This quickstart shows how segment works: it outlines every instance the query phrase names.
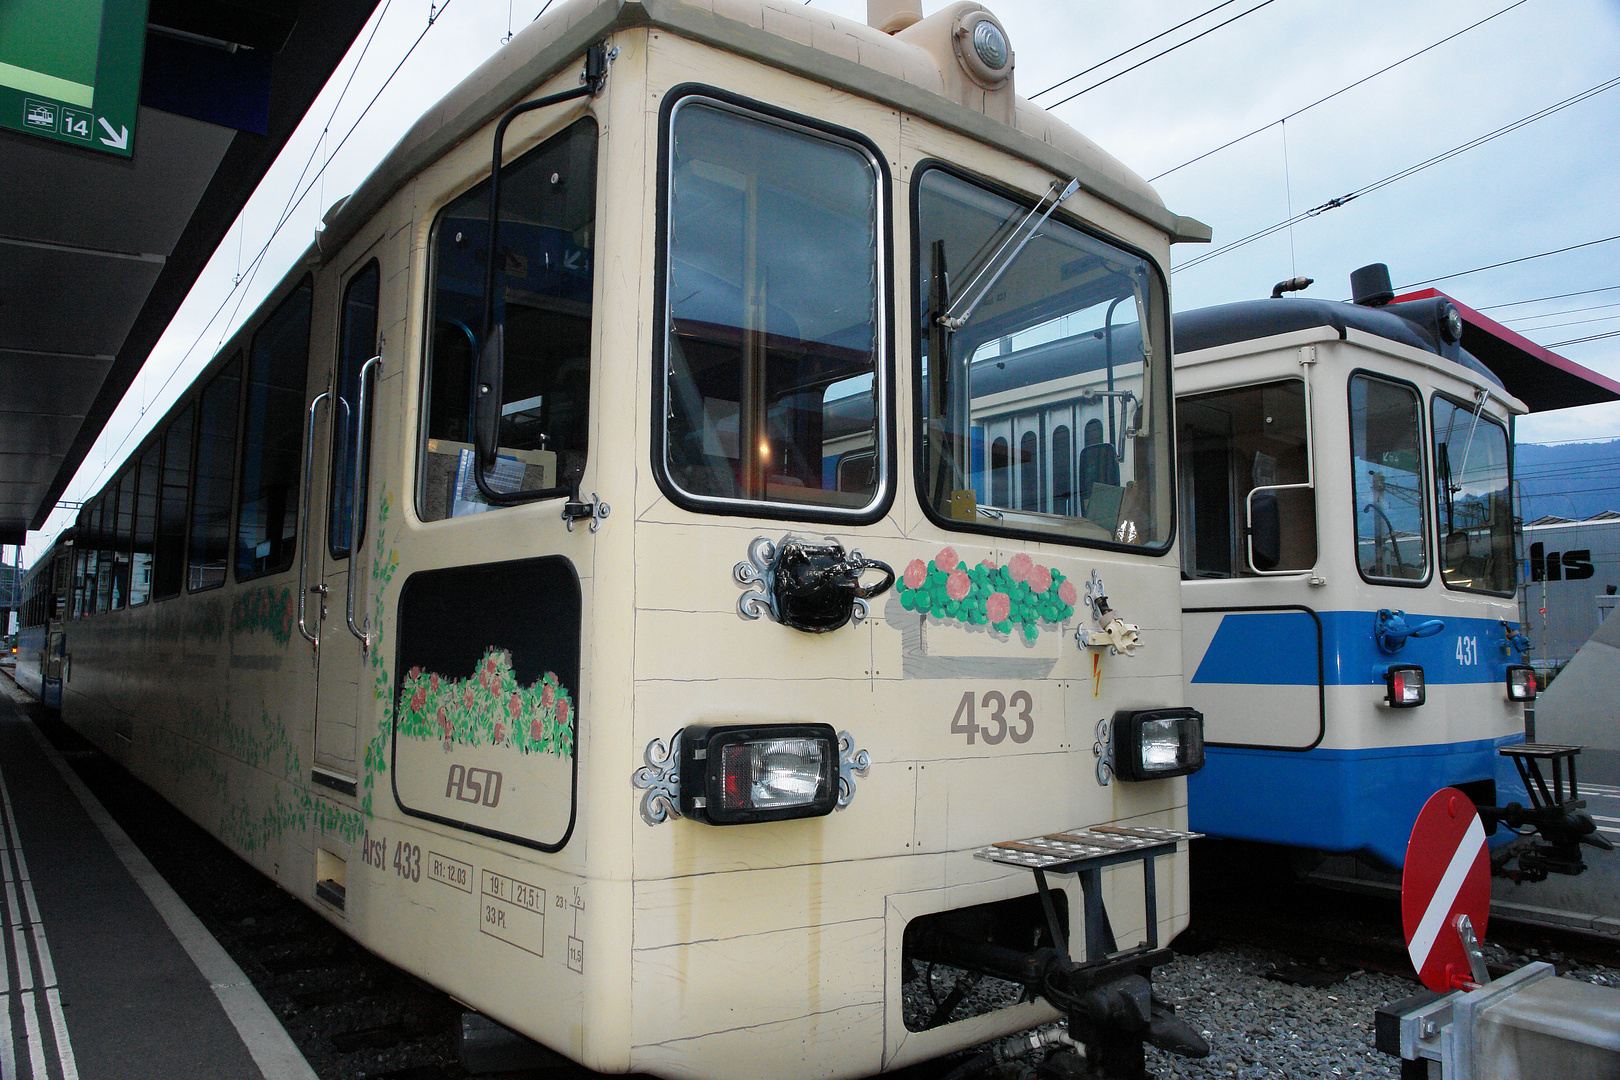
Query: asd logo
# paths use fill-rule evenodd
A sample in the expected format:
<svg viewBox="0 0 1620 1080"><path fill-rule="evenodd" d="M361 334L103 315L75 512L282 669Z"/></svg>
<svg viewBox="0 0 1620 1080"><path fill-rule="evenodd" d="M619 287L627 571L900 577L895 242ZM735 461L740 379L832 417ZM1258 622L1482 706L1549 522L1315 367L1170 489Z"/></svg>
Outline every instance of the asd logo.
<svg viewBox="0 0 1620 1080"><path fill-rule="evenodd" d="M466 768L459 764L453 764L449 767L445 797L493 808L497 806L501 794L502 772L478 768Z"/></svg>
<svg viewBox="0 0 1620 1080"><path fill-rule="evenodd" d="M1563 552L1545 552L1543 543L1537 542L1531 545L1529 553L1530 582L1586 579L1594 576L1595 568L1592 563L1590 549L1582 549Z"/></svg>

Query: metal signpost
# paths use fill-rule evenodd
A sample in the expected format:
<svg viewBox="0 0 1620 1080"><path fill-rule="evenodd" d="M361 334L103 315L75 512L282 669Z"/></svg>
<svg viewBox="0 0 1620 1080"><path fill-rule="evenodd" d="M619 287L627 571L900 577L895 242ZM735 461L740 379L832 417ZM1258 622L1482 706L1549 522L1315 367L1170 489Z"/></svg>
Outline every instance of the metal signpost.
<svg viewBox="0 0 1620 1080"><path fill-rule="evenodd" d="M132 157L144 50L148 0L8 0L0 6L0 127L126 158Z"/></svg>

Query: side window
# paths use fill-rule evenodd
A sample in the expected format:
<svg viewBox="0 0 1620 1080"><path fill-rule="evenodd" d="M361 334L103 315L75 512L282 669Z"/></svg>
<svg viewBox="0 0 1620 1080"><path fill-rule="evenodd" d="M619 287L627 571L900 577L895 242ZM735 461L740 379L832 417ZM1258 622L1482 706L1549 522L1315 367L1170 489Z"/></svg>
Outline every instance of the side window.
<svg viewBox="0 0 1620 1080"><path fill-rule="evenodd" d="M670 117L668 181L664 223L667 258L663 311L662 468L677 499L699 509L724 510L741 502L803 507L819 513L860 513L877 504L890 471L883 433L888 384L879 374L882 267L880 218L882 173L874 156L862 146L694 97L675 104ZM839 469L843 457L868 461L867 468Z"/></svg>
<svg viewBox="0 0 1620 1080"><path fill-rule="evenodd" d="M1442 581L1450 588L1510 594L1515 590L1515 561L1512 504L1509 475L1509 441L1505 428L1495 419L1484 415L1481 407L1465 405L1437 395L1432 400L1437 526Z"/></svg>
<svg viewBox="0 0 1620 1080"><path fill-rule="evenodd" d="M598 127L586 117L502 169L495 302L496 321L504 325L504 374L496 465L485 474L495 491L537 490L578 484L586 462L592 328ZM419 517L428 521L489 510L474 481L471 381L485 332L483 291L488 244L488 187L486 180L443 208L435 222L432 240L432 317L426 361L423 444L417 496Z"/></svg>
<svg viewBox="0 0 1620 1080"><path fill-rule="evenodd" d="M89 531L89 514L82 510L75 520L73 546L69 554L72 561L71 573L72 585L67 614L69 618L78 619L87 614L85 603L89 567L86 560Z"/></svg>
<svg viewBox="0 0 1620 1080"><path fill-rule="evenodd" d="M344 294L336 376L337 398L333 405L332 483L328 518L328 545L333 559L346 558L350 552L350 534L355 484L353 452L358 414L361 371L367 361L376 355L380 269L375 259L350 280ZM361 458L359 538L364 541L366 518L365 494L369 475L369 452ZM367 413L372 412L372 397L367 397ZM364 428L369 434L372 430L369 415Z"/></svg>
<svg viewBox="0 0 1620 1080"><path fill-rule="evenodd" d="M1306 484L1311 477L1304 383L1300 379L1282 381L1184 397L1177 401L1177 447L1180 486L1183 572L1190 578L1230 578L1252 571L1309 570L1317 561L1315 491L1309 487L1273 489L1283 485ZM1249 534L1251 512L1254 519L1254 559L1251 564Z"/></svg>
<svg viewBox="0 0 1620 1080"><path fill-rule="evenodd" d="M112 610L119 610L126 606L129 598L130 568L134 512L134 492L137 468L133 462L122 474L117 485L117 511L114 520L113 591L111 604Z"/></svg>
<svg viewBox="0 0 1620 1080"><path fill-rule="evenodd" d="M153 440L140 458L135 490L134 527L131 562L129 604L133 606L146 603L151 596L160 467L161 441Z"/></svg>
<svg viewBox="0 0 1620 1080"><path fill-rule="evenodd" d="M103 614L113 609L113 531L116 502L116 488L110 488L97 500L93 514L93 524L96 546L96 565L95 580L96 593L95 614Z"/></svg>
<svg viewBox="0 0 1620 1080"><path fill-rule="evenodd" d="M1420 401L1415 388L1358 373L1351 378L1349 387L1356 560L1362 576L1370 580L1421 581L1428 575L1424 512L1427 500L1423 481Z"/></svg>
<svg viewBox="0 0 1620 1080"><path fill-rule="evenodd" d="M195 425L195 404L189 404L171 422L164 435L162 465L153 574L153 597L160 600L179 595L184 578L187 493L190 485L192 444Z"/></svg>
<svg viewBox="0 0 1620 1080"><path fill-rule="evenodd" d="M193 592L220 586L225 581L230 542L230 518L232 475L236 444L241 382L242 357L240 351L206 386L200 398L192 500L192 514L188 566L188 590Z"/></svg>
<svg viewBox="0 0 1620 1080"><path fill-rule="evenodd" d="M238 581L278 572L291 567L296 540L303 427L303 407L310 334L311 282L307 276L267 319L254 335L248 369L248 382L243 435L235 564Z"/></svg>

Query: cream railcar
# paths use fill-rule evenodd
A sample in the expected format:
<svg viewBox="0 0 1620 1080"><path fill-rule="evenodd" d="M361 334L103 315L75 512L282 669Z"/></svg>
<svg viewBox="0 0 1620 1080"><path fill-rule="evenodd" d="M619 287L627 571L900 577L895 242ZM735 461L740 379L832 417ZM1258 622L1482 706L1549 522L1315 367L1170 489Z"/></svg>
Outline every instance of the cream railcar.
<svg viewBox="0 0 1620 1080"><path fill-rule="evenodd" d="M1188 916L1185 774L1201 763L1200 719L1182 705L1166 282L1169 244L1208 236L1075 132L1015 96L1004 29L976 3L957 3L926 19L900 5L863 27L793 3L574 0L533 23L417 124L358 191L330 212L318 242L82 516L64 716L255 864L368 947L500 1021L596 1069L676 1076L855 1076L899 1067L1062 1015L1108 1074L1140 1074L1143 1039L1194 1053L1199 1040L1148 1000L1145 977ZM924 961L1014 979L1046 997L979 1015L907 1016L902 987ZM1071 448L995 457L999 425L1039 403ZM1079 465L1086 419L1104 424L1107 464Z"/></svg>

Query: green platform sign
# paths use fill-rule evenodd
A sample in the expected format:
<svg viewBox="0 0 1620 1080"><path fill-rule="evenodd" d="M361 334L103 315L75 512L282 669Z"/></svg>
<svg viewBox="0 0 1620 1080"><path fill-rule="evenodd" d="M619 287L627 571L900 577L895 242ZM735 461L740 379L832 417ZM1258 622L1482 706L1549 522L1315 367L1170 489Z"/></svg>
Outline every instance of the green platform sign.
<svg viewBox="0 0 1620 1080"><path fill-rule="evenodd" d="M132 157L147 18L148 0L0 0L0 127L128 158Z"/></svg>

